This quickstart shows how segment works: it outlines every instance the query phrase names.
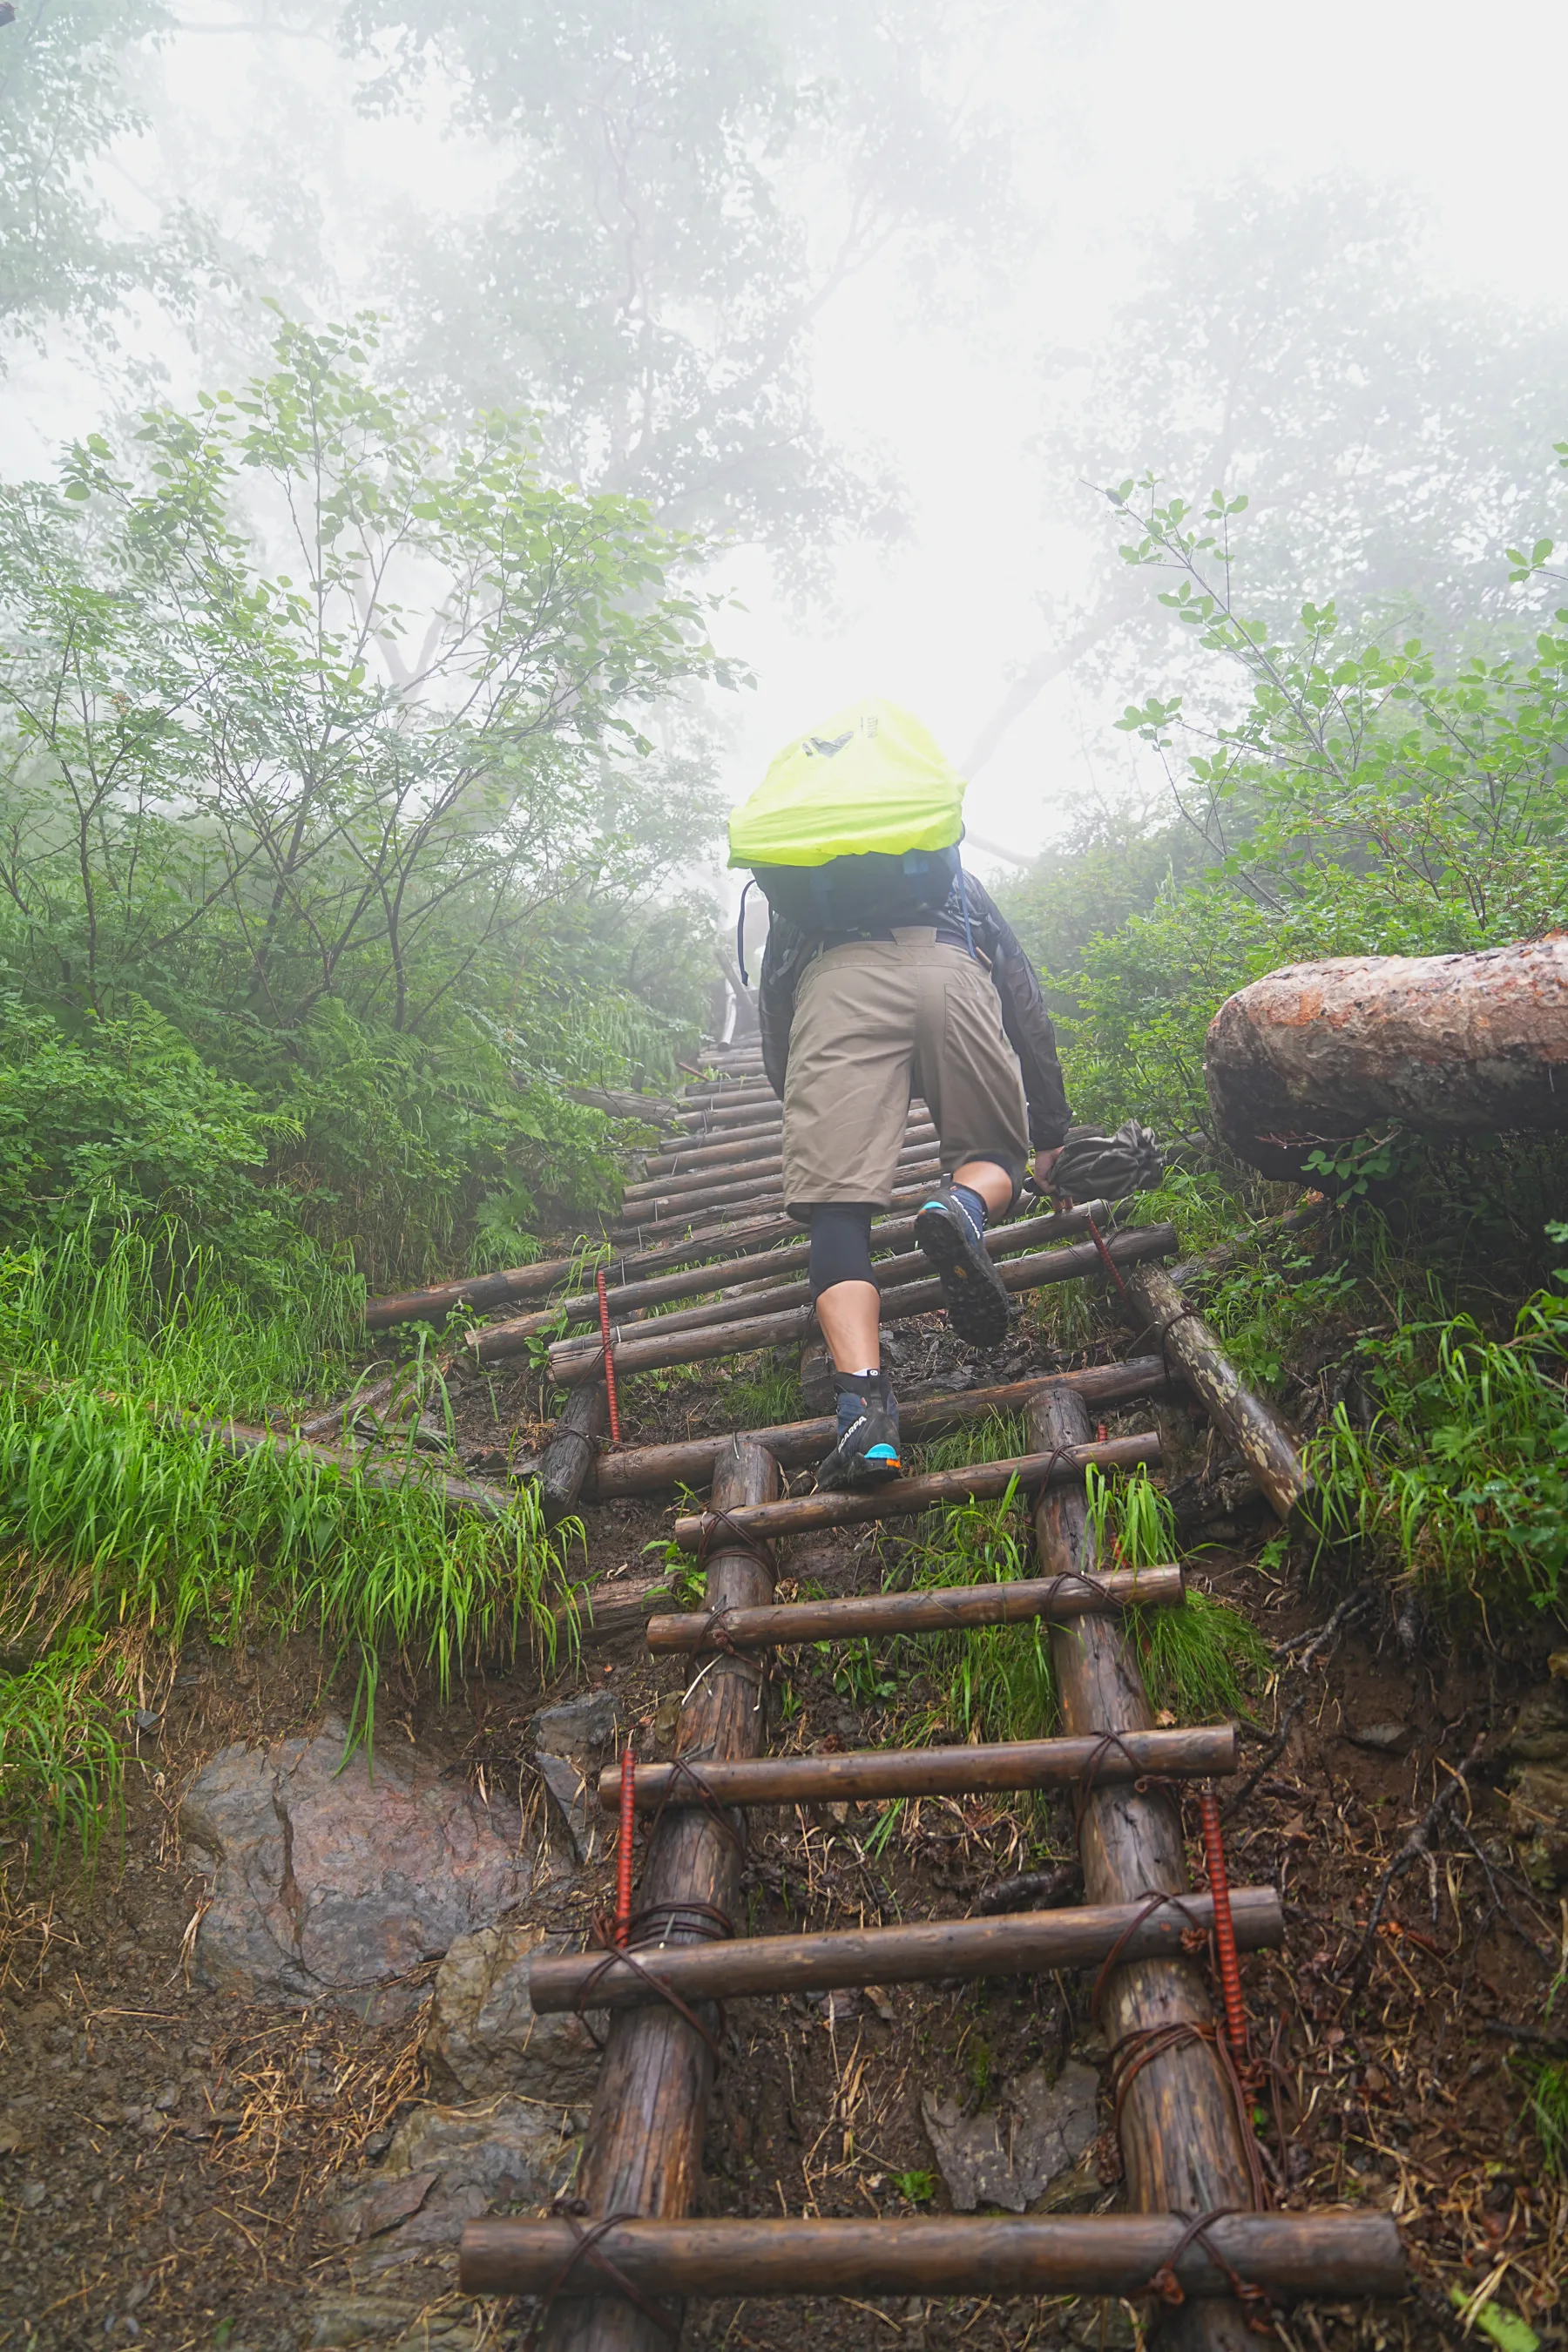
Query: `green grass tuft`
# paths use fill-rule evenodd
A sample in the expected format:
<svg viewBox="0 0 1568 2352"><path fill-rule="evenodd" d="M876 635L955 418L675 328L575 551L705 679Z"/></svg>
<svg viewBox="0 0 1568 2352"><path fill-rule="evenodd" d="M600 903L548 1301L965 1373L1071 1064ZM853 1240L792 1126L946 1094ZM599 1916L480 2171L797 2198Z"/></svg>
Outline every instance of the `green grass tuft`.
<svg viewBox="0 0 1568 2352"><path fill-rule="evenodd" d="M261 1401L345 1384L333 1299L300 1299L298 1319L259 1320L218 1288L199 1252L173 1296L159 1281L167 1256L144 1234L122 1229L95 1251L86 1233L0 1260L0 1524L11 1564L0 1590L0 1648L29 1662L0 1681L0 1751L8 1808L91 1840L89 1813L119 1785L110 1691L151 1642L166 1660L193 1627L220 1644L252 1631L279 1637L307 1630L356 1675L352 1736L372 1738L378 1675L388 1655L433 1674L441 1693L485 1651L513 1648L530 1630L550 1648L561 1561L531 1492L520 1493L506 1521L449 1520L439 1484L411 1453L402 1486L373 1486L356 1467L264 1449L237 1456L222 1449L195 1421L258 1414Z"/></svg>
<svg viewBox="0 0 1568 2352"><path fill-rule="evenodd" d="M1362 1341L1359 1354L1378 1408L1368 1429L1352 1421L1342 1402L1310 1454L1321 1493L1320 1523L1325 1543L1354 1543L1420 1582L1431 1599L1458 1610L1497 1603L1513 1616L1562 1609L1568 1558L1568 1298L1540 1291L1524 1302L1510 1339L1490 1339L1465 1315L1404 1323L1391 1338Z"/></svg>

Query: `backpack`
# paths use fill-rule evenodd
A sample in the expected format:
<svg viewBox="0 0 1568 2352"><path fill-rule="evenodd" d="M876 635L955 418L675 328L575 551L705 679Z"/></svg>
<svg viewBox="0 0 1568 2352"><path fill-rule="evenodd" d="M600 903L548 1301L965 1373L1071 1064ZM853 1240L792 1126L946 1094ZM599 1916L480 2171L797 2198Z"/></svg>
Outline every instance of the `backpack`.
<svg viewBox="0 0 1568 2352"><path fill-rule="evenodd" d="M962 805L965 787L923 725L896 705L874 698L848 707L817 732L800 738L777 754L763 783L731 817L729 866L751 868L772 909L809 935L915 922L942 908L961 873Z"/></svg>

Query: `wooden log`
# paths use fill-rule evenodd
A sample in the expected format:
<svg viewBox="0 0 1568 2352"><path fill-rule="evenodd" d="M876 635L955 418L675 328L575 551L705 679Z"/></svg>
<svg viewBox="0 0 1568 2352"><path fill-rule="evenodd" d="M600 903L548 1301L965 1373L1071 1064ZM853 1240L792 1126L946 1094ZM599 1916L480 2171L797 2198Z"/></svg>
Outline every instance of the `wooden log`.
<svg viewBox="0 0 1568 2352"><path fill-rule="evenodd" d="M615 1342L616 1370L626 1374L681 1363L705 1360L799 1341L812 1324L814 1312L808 1297L795 1307L766 1315L739 1314L733 1320L671 1330L667 1337L655 1327ZM1015 1295L1102 1273L1103 1262L1092 1243L997 1262L1003 1285ZM603 1362L602 1342L593 1334L555 1343L549 1351L549 1378L563 1387L598 1376ZM940 1281L931 1278L882 1292L879 1320L889 1323L941 1309L945 1303ZM1174 1247L1174 1227L1132 1228L1112 1236L1106 1245L1113 1264L1125 1268Z"/></svg>
<svg viewBox="0 0 1568 2352"><path fill-rule="evenodd" d="M529 1968L529 1994L535 2013L647 2007L668 1989L689 2003L940 1979L950 1977L980 1979L1097 1966L1120 1947L1130 1960L1182 1951L1184 1936L1210 1926L1213 1904L1206 1895L1187 1895L1178 1905L1124 1904L800 1935L780 1935L680 1945L649 1944L637 1948L636 1964L598 1948L576 1955L535 1955ZM1283 1938L1283 1914L1274 1887L1233 1886L1230 1898L1238 1947L1247 1950L1277 1946Z"/></svg>
<svg viewBox="0 0 1568 2352"><path fill-rule="evenodd" d="M1210 1026L1205 1046L1205 1075L1217 1130L1230 1149L1273 1177L1299 1178L1315 1148L1333 1148L1391 1118L1430 1134L1568 1129L1568 935L1545 938L1468 953L1418 957L1348 957L1283 968L1253 982L1223 1003Z"/></svg>
<svg viewBox="0 0 1568 2352"><path fill-rule="evenodd" d="M1276 2300L1400 2295L1408 2284L1397 2224L1387 2212L1331 2212L1225 2215L1191 2241L1185 2214L1113 2214L1012 2218L926 2214L911 2219L705 2219L675 2224L636 2220L619 2223L598 2242L605 2257L643 2294L660 2297L931 2296L1142 2298L1156 2273L1172 2261L1183 2294L1198 2299L1228 2294L1228 2280L1209 2252ZM608 2274L593 2271L592 2256L572 2265L575 2236L567 2221L486 2220L467 2222L460 2240L459 2286L466 2294L542 2295L558 2284L563 2297L601 2290Z"/></svg>
<svg viewBox="0 0 1568 2352"><path fill-rule="evenodd" d="M685 1105L703 1105L719 1100L726 1104L743 1102L748 1104L775 1102L779 1099L765 1077L758 1074L749 1073L742 1077L721 1076L689 1085L682 1089L680 1099Z"/></svg>
<svg viewBox="0 0 1568 2352"><path fill-rule="evenodd" d="M1112 1469L1158 1465L1161 1446L1156 1433L1146 1433L943 1471L896 1478L872 1488L826 1491L777 1502L756 1512L726 1513L723 1527L758 1541L916 1513L948 1504L1001 1496L1015 1479L1026 1493L1042 1485L1071 1483L1081 1490L1082 1475L1087 1466ZM722 1531L710 1512L677 1518L673 1539L681 1549L695 1552Z"/></svg>
<svg viewBox="0 0 1568 2352"><path fill-rule="evenodd" d="M625 1342L656 1337L660 1339L682 1330L707 1328L812 1303L809 1280L797 1276L770 1286L753 1283L692 1307L612 1324L613 1343L617 1349ZM917 1280L929 1279L930 1262L919 1250L872 1262L872 1280L880 1290L899 1289ZM999 1260L1008 1245L1023 1251L1022 1227L1012 1233L1003 1227L991 1255ZM541 1328L562 1311L558 1308L531 1319ZM1031 1222L1059 1228L1063 1220L1044 1219ZM597 1320L597 1297L592 1302L593 1319ZM586 1311L579 1319L589 1320Z"/></svg>
<svg viewBox="0 0 1568 2352"><path fill-rule="evenodd" d="M626 1192L619 1223L667 1223L675 1216L688 1217L700 1211L739 1205L784 1203L781 1159L752 1171L738 1171L724 1183L703 1180L689 1189L682 1179L675 1179L650 1193ZM895 1185L902 1187L940 1178L942 1160L922 1145L911 1154L900 1153L895 1173Z"/></svg>
<svg viewBox="0 0 1568 2352"><path fill-rule="evenodd" d="M665 1244L664 1264L691 1264L697 1254L694 1244L740 1234L750 1224L743 1244L738 1238L731 1246L759 1247L769 1233L782 1235L801 1231L802 1220L786 1215L780 1206L747 1218L739 1217L733 1205L728 1210L716 1210L682 1221L674 1218L650 1221L646 1227L633 1220L624 1220L614 1228L616 1240L653 1250L654 1245L646 1236L667 1232L678 1224L686 1245L683 1255L678 1244ZM929 1190L928 1181L896 1187L888 1204L889 1212L923 1201Z"/></svg>
<svg viewBox="0 0 1568 2352"><path fill-rule="evenodd" d="M1253 2191L1240 2122L1213 2042L1194 2036L1214 2023L1204 1976L1191 1958L1141 1958L1110 1972L1102 2000L1102 2021L1110 2045L1170 2029L1174 2043L1131 2074L1119 2121L1129 2203L1140 2211L1204 2211L1252 2205ZM1089 1793L1080 1811L1079 1844L1087 1895L1095 1905L1134 1901L1158 1891L1186 1896L1188 1883L1179 1811L1163 1791L1108 1789ZM1080 1736L1147 1731L1153 1715L1134 1654L1115 1620L1096 1613L1051 1631L1051 1651L1066 1730ZM1081 1485L1047 1489L1036 1509L1036 1541L1040 1563L1056 1573L1097 1572L1099 1557ZM1167 2331L1184 2352L1246 2352L1253 2341L1238 2305L1229 2299L1199 2318L1187 2310L1175 2315ZM1058 1447L1081 1442L1089 1425L1083 1400L1060 1390L1046 1394L1030 1411L1035 1442Z"/></svg>
<svg viewBox="0 0 1568 2352"><path fill-rule="evenodd" d="M742 1762L693 1764L684 1773L672 1764L637 1764L634 1797L639 1811L706 1801L726 1805L765 1806L1021 1790L1075 1785L1089 1772L1094 1787L1116 1785L1149 1773L1207 1778L1235 1772L1237 1750L1237 1727L1229 1724L1201 1728L1131 1733L1113 1748L1094 1738L1060 1738L1032 1741L761 1758ZM601 1805L613 1812L620 1802L620 1768L605 1767L598 1783Z"/></svg>
<svg viewBox="0 0 1568 2352"><path fill-rule="evenodd" d="M727 1293L747 1285L750 1311L757 1311L755 1286L770 1276L780 1280L802 1273L809 1264L809 1242L798 1242L782 1249L762 1250L739 1257L711 1260L642 1282L606 1286L606 1306L618 1324L647 1308L721 1289ZM467 1345L484 1362L521 1350L528 1340L564 1314L570 1321L597 1323L597 1291L583 1290L553 1300L548 1308L468 1334ZM1092 1215L1096 1223L1111 1213L1102 1202L993 1228L984 1238L991 1255L1000 1258L1084 1232ZM872 1249L892 1249L913 1239L913 1217L883 1219L871 1229ZM908 1279L908 1271L925 1262L907 1251L901 1256L873 1260L873 1277L879 1284ZM777 1228L781 1234L800 1232L795 1221L781 1218ZM791 1297L807 1297L805 1285ZM670 1318L659 1318L661 1331Z"/></svg>
<svg viewBox="0 0 1568 2352"><path fill-rule="evenodd" d="M614 2017L593 2105L576 2189L595 2218L626 2210L671 2220L688 2214L696 2199L712 2067L710 2044L686 2020L662 2002L658 2008ZM667 1813L654 1836L637 1890L638 1905L709 1904L728 1916L738 1909L746 1816L731 1814L735 1835L700 1808ZM763 1707L754 1667L721 1656L698 1681L683 1704L676 1752L707 1762L755 1755L765 1732ZM596 2298L574 2309L551 2314L543 2337L544 2352L668 2352L668 2341L646 2316L620 2299ZM708 1563L706 1591L710 1608L763 1605L773 1594L773 1577L763 1558L748 1550L716 1549ZM727 1507L756 1507L778 1491L778 1472L770 1455L746 1439L737 1439L715 1478ZM698 1930L674 1918L667 1930L674 1951Z"/></svg>
<svg viewBox="0 0 1568 2352"><path fill-rule="evenodd" d="M1238 1449L1279 1517L1286 1520L1310 1492L1310 1481L1298 1451L1272 1409L1244 1384L1214 1334L1162 1269L1145 1266L1129 1276L1125 1285L1130 1318L1143 1338L1152 1337L1173 1368L1185 1377L1215 1423Z"/></svg>
<svg viewBox="0 0 1568 2352"><path fill-rule="evenodd" d="M355 1449L332 1447L227 1420L209 1420L173 1408L160 1411L158 1417L195 1432L225 1451L237 1455L269 1451L281 1459L295 1457L354 1475L368 1485L395 1490L416 1486L439 1493L448 1512L456 1515L469 1514L495 1521L508 1518L516 1507L516 1498L504 1488L442 1475L417 1455L401 1455L395 1460L368 1459Z"/></svg>
<svg viewBox="0 0 1568 2352"><path fill-rule="evenodd" d="M748 1129L722 1140L661 1151L648 1156L644 1162L645 1175L651 1182L626 1190L658 1189L656 1180L777 1157L783 1120ZM918 1144L931 1145L936 1141L937 1130L929 1119L909 1121L905 1132L905 1150Z"/></svg>
<svg viewBox="0 0 1568 2352"><path fill-rule="evenodd" d="M1144 1395L1163 1386L1168 1377L1163 1359L1148 1355L1125 1361L920 1399L900 1406L901 1434L907 1442L929 1439L984 1418L1023 1411L1043 1387L1063 1386L1081 1394L1090 1404L1104 1405ZM709 1484L715 1461L730 1442L728 1435L703 1437L668 1444L621 1448L596 1458L584 1498L600 1502L622 1496L653 1493L678 1486L700 1489ZM837 1433L836 1417L826 1415L751 1433L786 1470L815 1464L829 1451Z"/></svg>
<svg viewBox="0 0 1568 2352"><path fill-rule="evenodd" d="M651 1199L695 1201L728 1197L747 1190L782 1189L783 1154L775 1146L730 1163L627 1182L623 1187L623 1212L633 1214ZM907 1142L897 1155L896 1167L900 1175L908 1175L914 1168L939 1161L934 1131Z"/></svg>
<svg viewBox="0 0 1568 2352"><path fill-rule="evenodd" d="M607 1400L603 1381L579 1388L569 1399L542 1454L538 1480L541 1501L547 1525L554 1526L575 1509L600 1442L608 1430Z"/></svg>
<svg viewBox="0 0 1568 2352"><path fill-rule="evenodd" d="M1076 1578L1016 1579L991 1583L832 1598L785 1604L722 1620L723 1641L741 1648L777 1647L797 1643L882 1634L916 1633L1043 1618L1072 1618L1089 1611L1119 1612L1127 1606L1178 1606L1185 1597L1182 1569L1173 1565L1107 1574L1089 1581ZM706 1612L649 1617L647 1639L654 1653L698 1652L713 1645L714 1622Z"/></svg>

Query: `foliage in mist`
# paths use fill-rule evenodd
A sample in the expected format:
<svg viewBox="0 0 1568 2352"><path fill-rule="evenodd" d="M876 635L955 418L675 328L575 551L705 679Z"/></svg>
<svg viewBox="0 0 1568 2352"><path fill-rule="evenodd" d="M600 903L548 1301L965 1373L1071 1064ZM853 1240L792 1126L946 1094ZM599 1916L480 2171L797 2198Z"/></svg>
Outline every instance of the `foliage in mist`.
<svg viewBox="0 0 1568 2352"><path fill-rule="evenodd" d="M0 488L0 948L16 1053L8 1081L14 1203L41 1177L61 1214L107 1181L125 1205L232 1224L258 1157L308 1232L354 1244L366 1272L422 1265L499 1194L510 1231L537 1222L542 1197L586 1212L608 1181L604 1118L563 1098L563 1087L660 1069L703 1005L702 961L689 953L711 913L669 887L714 825L714 792L700 730L682 718L679 695L694 681L735 682L706 635L710 605L683 583L700 548L654 525L638 501L545 488L524 425L497 415L455 430L377 379L369 322L346 330L279 329L273 373L184 411L154 409L125 446L97 436L71 450L59 480Z"/></svg>

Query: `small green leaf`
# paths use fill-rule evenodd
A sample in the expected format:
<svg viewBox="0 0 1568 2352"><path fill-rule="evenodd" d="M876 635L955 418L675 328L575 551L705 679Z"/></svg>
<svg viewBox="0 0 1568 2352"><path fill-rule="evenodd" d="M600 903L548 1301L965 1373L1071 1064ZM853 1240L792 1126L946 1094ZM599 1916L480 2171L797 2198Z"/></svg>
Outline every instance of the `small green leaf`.
<svg viewBox="0 0 1568 2352"><path fill-rule="evenodd" d="M1541 2339L1529 2325L1513 2313L1489 2301L1473 2313L1469 2311L1470 2296L1461 2285L1450 2288L1450 2300L1460 2312L1469 2312L1468 2324L1489 2337L1505 2352L1542 2352Z"/></svg>

